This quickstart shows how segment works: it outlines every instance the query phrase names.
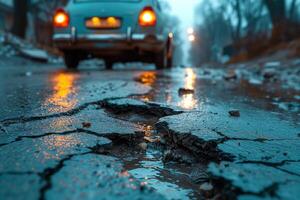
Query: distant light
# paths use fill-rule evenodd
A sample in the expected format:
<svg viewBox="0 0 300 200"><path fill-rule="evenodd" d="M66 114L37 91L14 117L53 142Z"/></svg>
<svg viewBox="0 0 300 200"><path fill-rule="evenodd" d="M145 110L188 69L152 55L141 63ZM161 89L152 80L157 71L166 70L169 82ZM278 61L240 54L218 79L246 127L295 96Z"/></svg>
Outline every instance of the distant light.
<svg viewBox="0 0 300 200"><path fill-rule="evenodd" d="M187 33L190 35L194 34L194 29L191 27L187 29Z"/></svg>
<svg viewBox="0 0 300 200"><path fill-rule="evenodd" d="M196 38L195 39L195 35L190 35L189 34L188 39L190 42L194 42Z"/></svg>

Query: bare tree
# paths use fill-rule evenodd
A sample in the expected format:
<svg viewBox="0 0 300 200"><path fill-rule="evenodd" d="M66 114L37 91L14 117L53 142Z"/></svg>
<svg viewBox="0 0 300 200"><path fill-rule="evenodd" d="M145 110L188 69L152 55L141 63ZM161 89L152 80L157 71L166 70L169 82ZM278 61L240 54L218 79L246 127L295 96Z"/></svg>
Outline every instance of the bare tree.
<svg viewBox="0 0 300 200"><path fill-rule="evenodd" d="M20 38L25 38L26 34L27 25L28 25L27 17L28 5L28 1L26 0L14 0L14 20L11 32L17 36L22 37Z"/></svg>
<svg viewBox="0 0 300 200"><path fill-rule="evenodd" d="M39 43L47 45L51 45L52 41L51 37L52 37L53 30L52 23L52 19L54 11L59 7L64 6L67 2L67 0L40 0L33 3L30 10L34 23L34 29L33 31L35 36L34 40Z"/></svg>
<svg viewBox="0 0 300 200"><path fill-rule="evenodd" d="M192 59L198 64L200 62L215 61L220 60L222 51L223 53L223 48L226 47L226 52L231 55L236 54L242 51L246 51L251 47L247 45L254 41L259 36L263 35L264 37L269 34L260 34L263 33L267 33L271 31L271 29L268 11L262 1L254 0L235 0L219 1L217 4L214 0L202 2L196 10L196 16L200 16L199 19L203 19L200 23L196 25L196 29L199 35L200 41L196 41L193 45L192 52L191 51Z"/></svg>
<svg viewBox="0 0 300 200"><path fill-rule="evenodd" d="M299 23L296 18L297 12L297 0L288 1L284 0L264 0L264 2L269 12L273 27L272 36L272 43L277 42L286 41L294 38L298 36L300 29ZM288 8L288 3L286 2L290 2L290 6Z"/></svg>
<svg viewBox="0 0 300 200"><path fill-rule="evenodd" d="M290 20L295 21L297 20L297 9L296 11L298 1L296 0L292 0L289 10L289 16Z"/></svg>
<svg viewBox="0 0 300 200"><path fill-rule="evenodd" d="M271 19L273 26L278 26L286 21L286 1L284 0L264 0L265 3L269 11Z"/></svg>

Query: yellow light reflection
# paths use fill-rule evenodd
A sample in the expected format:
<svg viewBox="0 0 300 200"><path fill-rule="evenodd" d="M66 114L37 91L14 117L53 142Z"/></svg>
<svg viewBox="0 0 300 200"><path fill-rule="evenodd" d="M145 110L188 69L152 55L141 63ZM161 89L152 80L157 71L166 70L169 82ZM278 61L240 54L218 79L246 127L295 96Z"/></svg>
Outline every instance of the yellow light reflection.
<svg viewBox="0 0 300 200"><path fill-rule="evenodd" d="M148 86L153 86L153 85L156 81L157 77L155 72L150 72L150 71L148 72L144 72L138 77L138 81Z"/></svg>
<svg viewBox="0 0 300 200"><path fill-rule="evenodd" d="M66 73L59 73L54 76L52 80L53 82L53 89L54 93L47 99L46 103L51 104L55 106L59 106L59 111L73 109L76 105L78 100L77 99L74 95L76 94L76 89L74 85L75 82L78 77L78 75ZM57 109L55 107L51 109L51 111Z"/></svg>
<svg viewBox="0 0 300 200"><path fill-rule="evenodd" d="M144 72L139 75L136 79L136 81L137 81L143 84L148 86L153 87L157 79L157 75L156 72L148 71L146 72ZM152 101L154 97L152 93L148 93L150 94L145 95L140 98L140 100L147 102Z"/></svg>
<svg viewBox="0 0 300 200"><path fill-rule="evenodd" d="M55 135L48 137L44 137L43 140L43 144L45 145L45 149L41 150L43 153L44 158L45 160L54 159L59 159L63 156L71 149L76 147L82 143L79 138L74 135L75 134L71 134L69 135Z"/></svg>
<svg viewBox="0 0 300 200"><path fill-rule="evenodd" d="M182 100L179 102L179 106L183 108L184 109L191 110L197 107L198 103L198 100L196 99L194 94L186 94L182 96ZM192 68L186 68L185 71L185 76L186 76L184 80L185 85L185 89L194 90L195 90L196 82L196 78L197 78L196 74Z"/></svg>

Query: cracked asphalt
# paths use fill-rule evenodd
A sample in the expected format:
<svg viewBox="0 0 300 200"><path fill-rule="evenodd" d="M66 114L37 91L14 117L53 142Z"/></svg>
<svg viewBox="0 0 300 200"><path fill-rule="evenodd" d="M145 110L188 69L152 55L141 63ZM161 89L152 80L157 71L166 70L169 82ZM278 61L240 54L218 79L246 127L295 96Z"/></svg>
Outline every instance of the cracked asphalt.
<svg viewBox="0 0 300 200"><path fill-rule="evenodd" d="M221 68L175 68L171 70L156 71L150 66L137 64L119 65L112 71L108 71L92 64L82 66L78 71L65 71L62 65L41 65L22 61L1 63L0 70L0 187L0 199L167 199L240 199L244 200L265 199L298 199L300 195L300 131L299 90L278 87L278 84L263 83L258 85L242 77L228 78L228 71ZM231 116L230 111L237 111L239 115Z"/></svg>

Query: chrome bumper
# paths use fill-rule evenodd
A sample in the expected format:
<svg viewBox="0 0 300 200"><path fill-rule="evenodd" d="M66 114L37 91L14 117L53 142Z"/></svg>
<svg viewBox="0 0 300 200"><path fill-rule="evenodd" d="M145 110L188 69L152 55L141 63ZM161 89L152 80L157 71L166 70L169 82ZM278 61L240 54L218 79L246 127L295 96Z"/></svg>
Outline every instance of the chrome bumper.
<svg viewBox="0 0 300 200"><path fill-rule="evenodd" d="M101 42L120 41L129 41L127 42L134 41L147 41L152 42L150 41L157 42L163 42L164 40L163 36L161 35L156 35L136 34L129 35L127 34L93 34L77 35L75 36L71 34L65 33L57 33L53 35L53 41L56 42L64 42L89 41Z"/></svg>

